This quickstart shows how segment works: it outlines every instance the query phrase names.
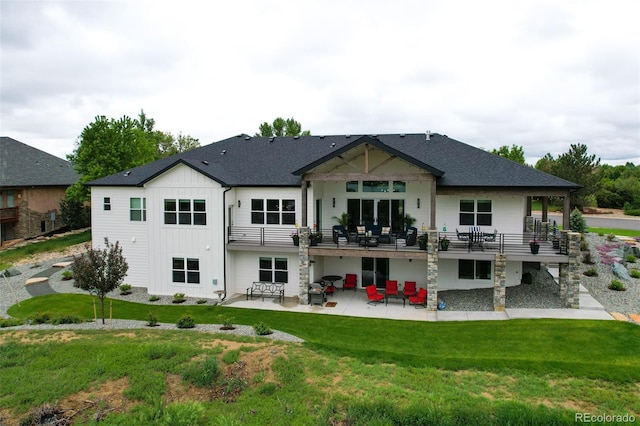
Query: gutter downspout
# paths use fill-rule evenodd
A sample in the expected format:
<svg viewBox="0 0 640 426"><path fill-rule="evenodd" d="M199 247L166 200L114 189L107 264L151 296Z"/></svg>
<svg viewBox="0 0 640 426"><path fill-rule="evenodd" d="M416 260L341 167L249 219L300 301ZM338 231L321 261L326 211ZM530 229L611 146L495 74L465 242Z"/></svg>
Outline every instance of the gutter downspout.
<svg viewBox="0 0 640 426"><path fill-rule="evenodd" d="M223 251L222 249L223 257L223 279L224 283L223 285L224 295L220 302L225 301L227 294L227 264L226 260L227 260L226 241L227 236L226 229L226 208L227 210L226 203L226 193L232 189L232 187L228 187L230 188L225 189L223 193L223 201L222 205L223 213L223 232L222 245Z"/></svg>

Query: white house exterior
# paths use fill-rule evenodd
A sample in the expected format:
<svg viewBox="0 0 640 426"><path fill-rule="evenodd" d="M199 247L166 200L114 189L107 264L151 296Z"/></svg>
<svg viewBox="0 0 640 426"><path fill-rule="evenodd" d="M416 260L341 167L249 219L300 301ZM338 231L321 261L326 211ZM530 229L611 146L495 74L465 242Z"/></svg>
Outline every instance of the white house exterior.
<svg viewBox="0 0 640 426"><path fill-rule="evenodd" d="M150 294L167 295L182 293L195 297L211 297L217 289L228 295L243 294L253 281L284 282L285 297L298 297L299 303L307 303L308 285L326 275L358 274L358 289L370 284L383 286L386 279L415 282L429 290L429 309L435 309L438 290L494 287L494 306L498 310L504 309L504 287L520 284L524 262L559 263L566 305L577 308L578 284L574 265L577 255L571 235L564 233L561 251L551 249L551 223L534 223L530 209L531 197L563 197L568 208L569 193L579 186L512 162L438 134L420 135L405 135L256 138L242 135L92 182L93 245L100 248L106 238L120 243L130 268L126 282L147 288ZM389 226L389 240L371 247L332 238L332 227L343 212L349 212L351 238L356 237L356 225ZM429 238L425 250L402 244L406 215L415 217L415 229ZM458 239L456 229L464 233L473 225L487 235L496 232L496 239L476 247ZM534 256L529 250L528 241L533 238L543 240L543 250ZM323 233L321 243L310 246L309 233ZM453 244L444 252L438 242L446 236ZM295 246L290 234L300 235L300 244Z"/></svg>

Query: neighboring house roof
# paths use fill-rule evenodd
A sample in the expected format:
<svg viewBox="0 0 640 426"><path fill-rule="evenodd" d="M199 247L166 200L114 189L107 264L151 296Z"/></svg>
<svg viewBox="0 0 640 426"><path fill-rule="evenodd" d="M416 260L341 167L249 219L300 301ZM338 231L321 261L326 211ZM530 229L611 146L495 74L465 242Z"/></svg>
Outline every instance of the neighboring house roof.
<svg viewBox="0 0 640 426"><path fill-rule="evenodd" d="M0 137L0 187L47 186L68 186L73 184L78 180L78 176L74 170L72 164L67 161L8 137Z"/></svg>
<svg viewBox="0 0 640 426"><path fill-rule="evenodd" d="M226 186L300 186L301 175L326 161L362 144L367 143L392 154L433 174L439 187L511 187L528 188L579 189L579 185L539 171L439 134L430 134L429 138L424 134L353 135L327 136L274 137L252 137L242 134L183 153L103 178L88 182L89 186L140 186L181 162Z"/></svg>

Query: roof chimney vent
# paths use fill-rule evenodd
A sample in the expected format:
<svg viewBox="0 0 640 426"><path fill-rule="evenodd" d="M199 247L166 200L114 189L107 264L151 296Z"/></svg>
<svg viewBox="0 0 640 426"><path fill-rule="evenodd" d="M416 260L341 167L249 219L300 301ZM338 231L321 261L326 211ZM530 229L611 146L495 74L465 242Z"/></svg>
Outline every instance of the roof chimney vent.
<svg viewBox="0 0 640 426"><path fill-rule="evenodd" d="M131 171L126 171L124 174L124 176L129 176L131 173Z"/></svg>
<svg viewBox="0 0 640 426"><path fill-rule="evenodd" d="M428 130L426 132L426 141L430 141L430 137L432 133L430 132L432 131Z"/></svg>
<svg viewBox="0 0 640 426"><path fill-rule="evenodd" d="M202 160L202 163L205 165L209 165L209 162L206 160Z"/></svg>
<svg viewBox="0 0 640 426"><path fill-rule="evenodd" d="M335 143L331 143L331 146L332 148L336 146L336 144Z"/></svg>
<svg viewBox="0 0 640 426"><path fill-rule="evenodd" d="M245 136L245 140L249 140L252 138L249 136Z"/></svg>
<svg viewBox="0 0 640 426"><path fill-rule="evenodd" d="M347 138L347 139L351 137L351 136L352 135L348 134L344 136Z"/></svg>
<svg viewBox="0 0 640 426"><path fill-rule="evenodd" d="M270 143L274 141L274 137L269 137L269 143Z"/></svg>
<svg viewBox="0 0 640 426"><path fill-rule="evenodd" d="M221 153L221 155L227 154L225 153L227 152L224 148Z"/></svg>

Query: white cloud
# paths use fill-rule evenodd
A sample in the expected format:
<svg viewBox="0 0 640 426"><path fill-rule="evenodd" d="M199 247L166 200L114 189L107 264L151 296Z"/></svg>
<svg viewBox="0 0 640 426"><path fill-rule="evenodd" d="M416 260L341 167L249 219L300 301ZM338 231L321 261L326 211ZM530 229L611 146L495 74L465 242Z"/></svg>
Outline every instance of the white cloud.
<svg viewBox="0 0 640 426"><path fill-rule="evenodd" d="M635 22L640 6L635 0L585 1L414 1L297 2L281 0L267 3L256 1L218 3L190 0L181 2L111 1L92 2L0 0L2 133L59 156L70 153L77 135L99 114L109 117L136 116L142 108L155 121L158 129L189 134L207 143L243 132L254 133L260 123L279 116L295 118L315 134L409 132L436 131L486 149L515 144L523 146L530 163L548 152L555 156L568 151L571 143L587 143L589 151L612 165L630 160L640 165L640 85L639 32Z"/></svg>

